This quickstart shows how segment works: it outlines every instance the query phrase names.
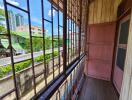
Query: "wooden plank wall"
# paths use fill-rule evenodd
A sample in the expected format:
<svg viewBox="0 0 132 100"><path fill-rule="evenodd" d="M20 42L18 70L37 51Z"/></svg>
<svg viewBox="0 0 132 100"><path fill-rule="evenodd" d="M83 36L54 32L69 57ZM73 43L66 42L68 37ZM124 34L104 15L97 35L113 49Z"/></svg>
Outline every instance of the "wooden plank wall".
<svg viewBox="0 0 132 100"><path fill-rule="evenodd" d="M90 29L87 46L88 47L87 50L88 53L87 58L87 66L86 64L87 69L86 70L88 71L85 71L87 75L88 76L93 77L99 79L108 80L109 82L111 77L112 61L114 46L114 41L115 33L116 23L114 22L112 23L106 23L93 25L89 25L89 29Z"/></svg>
<svg viewBox="0 0 132 100"><path fill-rule="evenodd" d="M130 28L129 33L128 43L127 52L126 59L124 72L123 81L121 92L120 96L120 100L132 100L132 11L131 13L131 19L130 26L129 30Z"/></svg>
<svg viewBox="0 0 132 100"><path fill-rule="evenodd" d="M117 13L118 5L120 4L121 0L93 0L95 1L91 2L89 10L89 24L96 24L100 23L111 22L116 21L117 17Z"/></svg>
<svg viewBox="0 0 132 100"><path fill-rule="evenodd" d="M88 37L87 44L87 50L88 54L86 62L87 63L86 66L87 67L85 72L87 72L86 74L89 76L100 79L109 80L110 80L111 77L112 61L114 46L114 41L116 26L117 14L117 10L119 5L121 1L122 0L94 0L90 3L89 14L89 31L87 34L87 39Z"/></svg>

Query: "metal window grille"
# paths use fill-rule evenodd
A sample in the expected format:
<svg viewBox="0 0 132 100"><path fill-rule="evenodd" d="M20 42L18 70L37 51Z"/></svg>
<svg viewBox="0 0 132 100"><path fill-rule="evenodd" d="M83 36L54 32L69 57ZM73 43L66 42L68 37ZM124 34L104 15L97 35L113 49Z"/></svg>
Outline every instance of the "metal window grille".
<svg viewBox="0 0 132 100"><path fill-rule="evenodd" d="M14 81L12 82L14 86L10 87L1 95L0 94L0 99L4 99L8 98L15 99L19 100L24 98L29 99L36 95L41 91L48 87L51 82L55 80L57 76L61 75L62 73L66 73L66 71L76 59L81 59L79 58L85 51L85 44L86 40L87 24L88 10L87 12L88 1L86 0L39 0L37 1L41 3L40 4L39 8L41 9L41 21L40 19L41 25L41 36L34 36L33 33L32 29L31 2L34 2L30 0L26 0L22 1L25 2L26 8L10 3L8 0L3 0L6 22L6 34L0 34L0 37L4 39L4 38L8 39L9 46L8 48L10 60L11 63L7 64L11 66L11 70L12 74L10 76L2 78L0 81L0 84L6 80L10 81ZM29 43L29 56L24 59L21 58L21 60L17 59L17 61L14 55L14 50L13 37L12 33L13 33L11 25L16 24L12 22L11 21L11 15L9 15L13 12L10 12L9 8L12 8L14 12L15 11L16 11L24 13L24 16L27 16L28 38L28 41L24 41ZM47 57L46 48L47 41L44 39L46 39L45 24L49 24L51 28L51 47L50 51L52 52L48 55L50 55L51 59L47 61L46 58ZM35 51L34 47L35 43L33 42L35 38L42 39L42 50L41 55L37 56L36 56L37 54ZM28 67L19 71L17 71L16 66L21 63L27 61L31 62ZM45 1L47 1L50 5L51 15L50 19L46 18L45 16L46 6ZM57 26L56 28L54 22L55 20L54 15L54 11L56 12L57 16L56 21L57 19ZM36 61L36 57L40 57L38 56L42 56L42 61L38 63ZM56 97L60 98L61 94L59 88L56 95ZM68 86L68 81L65 81L64 84L65 90L66 90ZM57 30L57 35L54 34L55 27ZM72 74L75 74L75 70L70 76L71 78L71 83L72 81ZM58 54L56 58L55 55L54 57L56 50ZM55 47L55 41L57 41L57 47ZM61 34L60 30L62 31L63 29L63 34ZM62 15L63 19L60 19ZM68 90L67 89L67 94L68 94ZM63 22L63 24L60 23ZM63 39L63 44L62 42ZM62 48L61 46L62 43Z"/></svg>

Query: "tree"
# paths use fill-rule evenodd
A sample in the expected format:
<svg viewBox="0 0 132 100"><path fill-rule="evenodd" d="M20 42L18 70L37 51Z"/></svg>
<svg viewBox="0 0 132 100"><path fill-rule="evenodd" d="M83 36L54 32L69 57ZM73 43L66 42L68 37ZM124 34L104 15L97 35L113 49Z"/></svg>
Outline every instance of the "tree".
<svg viewBox="0 0 132 100"><path fill-rule="evenodd" d="M43 39L41 38L37 38L33 37L32 39L33 49L35 52L43 50L43 44L42 46L43 42Z"/></svg>
<svg viewBox="0 0 132 100"><path fill-rule="evenodd" d="M0 33L4 34L8 32L7 31L5 27L3 25L2 27L2 22L5 21L5 13L3 9L0 9Z"/></svg>
<svg viewBox="0 0 132 100"><path fill-rule="evenodd" d="M4 21L5 19L5 13L3 9L0 9L0 21Z"/></svg>
<svg viewBox="0 0 132 100"><path fill-rule="evenodd" d="M45 38L45 49L51 49L52 43L52 38L49 36Z"/></svg>

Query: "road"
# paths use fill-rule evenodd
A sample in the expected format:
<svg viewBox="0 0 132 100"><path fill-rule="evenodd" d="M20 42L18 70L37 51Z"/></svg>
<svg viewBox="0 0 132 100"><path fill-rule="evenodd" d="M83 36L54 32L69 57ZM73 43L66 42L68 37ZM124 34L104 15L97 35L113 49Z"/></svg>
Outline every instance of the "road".
<svg viewBox="0 0 132 100"><path fill-rule="evenodd" d="M16 56L14 56L14 63L18 62L32 58L31 57L31 53L27 53L29 54L24 54ZM11 64L11 57L7 57L5 58L1 58L0 61L0 66L4 66L10 64ZM40 52L34 52L33 54L34 59L35 58L43 54L43 51L38 51ZM44 52L46 53L52 53L52 49L49 49ZM54 48L54 51L57 51L58 49L59 48ZM62 50L62 47L59 49Z"/></svg>

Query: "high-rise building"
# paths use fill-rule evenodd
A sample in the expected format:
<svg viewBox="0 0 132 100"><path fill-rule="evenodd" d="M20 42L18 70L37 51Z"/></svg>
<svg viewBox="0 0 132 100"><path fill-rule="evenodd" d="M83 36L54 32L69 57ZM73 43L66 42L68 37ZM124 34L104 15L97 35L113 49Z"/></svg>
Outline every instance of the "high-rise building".
<svg viewBox="0 0 132 100"><path fill-rule="evenodd" d="M10 29L10 30L15 31L16 29L16 27L23 26L24 24L24 17L20 14L14 14L13 11L9 11L8 13L9 17Z"/></svg>
<svg viewBox="0 0 132 100"><path fill-rule="evenodd" d="M31 30L32 34L38 34L42 35L42 31L41 27L35 26L31 26ZM22 26L18 26L16 29L17 32L29 32L29 26L27 25L20 25Z"/></svg>
<svg viewBox="0 0 132 100"><path fill-rule="evenodd" d="M2 15L0 15L0 26L6 27L5 17ZM2 2L0 2L0 9L1 11L4 10L4 6Z"/></svg>
<svg viewBox="0 0 132 100"><path fill-rule="evenodd" d="M11 11L8 11L9 21L10 26L10 30L14 31L15 29L16 31L16 18L15 14Z"/></svg>
<svg viewBox="0 0 132 100"><path fill-rule="evenodd" d="M16 25L17 27L20 26L24 25L24 18L21 14L17 14L15 15L16 17Z"/></svg>

